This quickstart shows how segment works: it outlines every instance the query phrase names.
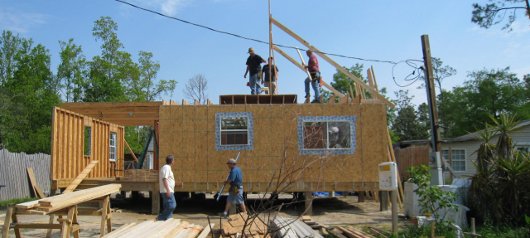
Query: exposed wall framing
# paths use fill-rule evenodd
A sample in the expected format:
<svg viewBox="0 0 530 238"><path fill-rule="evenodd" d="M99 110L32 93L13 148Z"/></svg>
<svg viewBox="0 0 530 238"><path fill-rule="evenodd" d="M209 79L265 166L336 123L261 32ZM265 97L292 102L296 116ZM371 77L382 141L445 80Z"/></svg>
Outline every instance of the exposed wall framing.
<svg viewBox="0 0 530 238"><path fill-rule="evenodd" d="M124 142L124 127L60 108L56 107L53 112L52 125L51 178L53 182L53 188L61 188L67 185L59 181L69 181L73 179L93 160L97 160L98 163L87 177L90 178L111 178L123 176ZM109 149L110 132L117 133L117 139L116 147L117 155L116 161L109 161L110 154ZM85 138L90 138L89 149L91 153L85 153ZM91 136L85 136L85 128L90 128Z"/></svg>

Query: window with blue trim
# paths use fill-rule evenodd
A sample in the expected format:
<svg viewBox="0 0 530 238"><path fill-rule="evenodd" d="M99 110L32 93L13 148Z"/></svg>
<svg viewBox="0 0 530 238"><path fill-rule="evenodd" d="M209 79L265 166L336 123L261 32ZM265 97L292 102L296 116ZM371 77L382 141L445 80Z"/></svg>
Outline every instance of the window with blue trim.
<svg viewBox="0 0 530 238"><path fill-rule="evenodd" d="M353 154L355 150L355 123L356 119L355 116L300 116L298 119L298 142L301 155L302 154L314 154L318 155L331 154Z"/></svg>
<svg viewBox="0 0 530 238"><path fill-rule="evenodd" d="M216 150L253 150L253 118L251 113L247 112L228 112L224 113L216 113Z"/></svg>

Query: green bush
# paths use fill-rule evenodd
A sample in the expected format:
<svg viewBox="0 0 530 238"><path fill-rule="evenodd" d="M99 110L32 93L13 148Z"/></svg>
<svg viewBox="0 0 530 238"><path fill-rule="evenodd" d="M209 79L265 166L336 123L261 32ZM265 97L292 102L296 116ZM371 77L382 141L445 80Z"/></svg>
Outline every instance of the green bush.
<svg viewBox="0 0 530 238"><path fill-rule="evenodd" d="M524 218L525 214L530 214L530 154L517 151L515 151L509 133L516 126L515 117L506 115L501 115L499 120L493 119L495 126L488 126L481 136L484 141L477 152L477 159L476 163L477 173L473 176L468 203L472 210L472 214L477 217L480 222L488 222L494 225L520 226L524 224ZM496 144L489 143L493 135L498 135L499 138Z"/></svg>

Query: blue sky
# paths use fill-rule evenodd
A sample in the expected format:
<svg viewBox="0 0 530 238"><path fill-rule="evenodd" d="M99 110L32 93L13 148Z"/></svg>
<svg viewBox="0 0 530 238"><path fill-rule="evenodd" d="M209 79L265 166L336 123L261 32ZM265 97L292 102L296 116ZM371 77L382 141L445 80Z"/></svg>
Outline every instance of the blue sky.
<svg viewBox="0 0 530 238"><path fill-rule="evenodd" d="M429 33L433 56L441 58L445 63L457 69L458 74L446 80L443 86L447 88L462 84L467 78L468 73L475 70L511 67L512 71L521 76L530 73L530 21L521 14L512 32L501 31L499 26L486 31L471 23L471 1L454 0L440 1L410 0L405 1L313 0L272 0L272 11L274 17L323 51L359 57L397 61L407 59L422 59L420 35ZM151 51L161 65L158 79L174 79L179 82L173 96L163 96L165 100L171 99L179 101L185 97L182 91L187 80L197 74L204 74L209 82L209 98L216 102L221 94L247 94L249 90L243 77L248 47L254 47L260 56L267 57L267 46L207 31L135 9L111 0L93 0L89 1L71 0L0 0L0 30L11 30L46 46L52 54L52 67L55 72L59 61L59 41L72 38L83 47L84 53L89 59L99 53L99 44L91 35L92 23L101 16L111 16L119 25L118 35L126 50L134 55L139 51ZM258 39L268 40L267 0L128 0L133 3L180 18ZM280 93L294 93L302 97L304 73L276 54L280 75L279 87ZM393 98L393 92L400 89L392 79L392 65L359 61L350 59L334 58L340 64L348 66L358 63L374 67L379 85L387 88ZM276 43L303 47L278 29L274 29L274 39ZM419 82L408 87L417 104L425 101L425 91L417 88ZM324 78L329 80L336 70L321 59L321 70ZM398 83L404 84L403 77L411 70L400 64L395 76ZM294 50L287 50L293 57L299 58Z"/></svg>

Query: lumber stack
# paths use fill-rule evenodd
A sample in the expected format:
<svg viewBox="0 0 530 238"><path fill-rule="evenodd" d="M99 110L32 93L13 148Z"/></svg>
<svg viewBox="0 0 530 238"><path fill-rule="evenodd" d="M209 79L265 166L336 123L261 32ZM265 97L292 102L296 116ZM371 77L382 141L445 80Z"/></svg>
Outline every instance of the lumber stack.
<svg viewBox="0 0 530 238"><path fill-rule="evenodd" d="M301 220L299 219L289 219L282 217L278 216L271 222L274 224L270 224L275 228L276 237L299 238L299 237L314 238L323 238L323 236L317 231L312 228Z"/></svg>
<svg viewBox="0 0 530 238"><path fill-rule="evenodd" d="M60 210L76 205L107 196L111 194L116 193L120 191L121 185L119 184L107 184L109 185L100 186L88 189L72 192L50 197L45 198L30 202L18 204L17 203L16 207L22 209L36 209L40 211L48 212L52 212Z"/></svg>
<svg viewBox="0 0 530 238"><path fill-rule="evenodd" d="M336 236L342 237L353 238L375 238L375 237L351 226L339 226L329 231Z"/></svg>
<svg viewBox="0 0 530 238"><path fill-rule="evenodd" d="M158 181L159 177L158 171L156 170L142 169L129 169L124 171L124 176L119 178L120 180L131 181Z"/></svg>
<svg viewBox="0 0 530 238"><path fill-rule="evenodd" d="M226 221L222 222L221 227L222 237L265 237L267 234L267 226L260 217L253 216L249 217L247 213L240 213L229 216L229 217Z"/></svg>
<svg viewBox="0 0 530 238"><path fill-rule="evenodd" d="M102 237L105 238L149 238L206 238L210 232L209 226L206 230L202 226L191 224L186 221L171 218L165 221L155 221L151 220L137 223L126 224Z"/></svg>

